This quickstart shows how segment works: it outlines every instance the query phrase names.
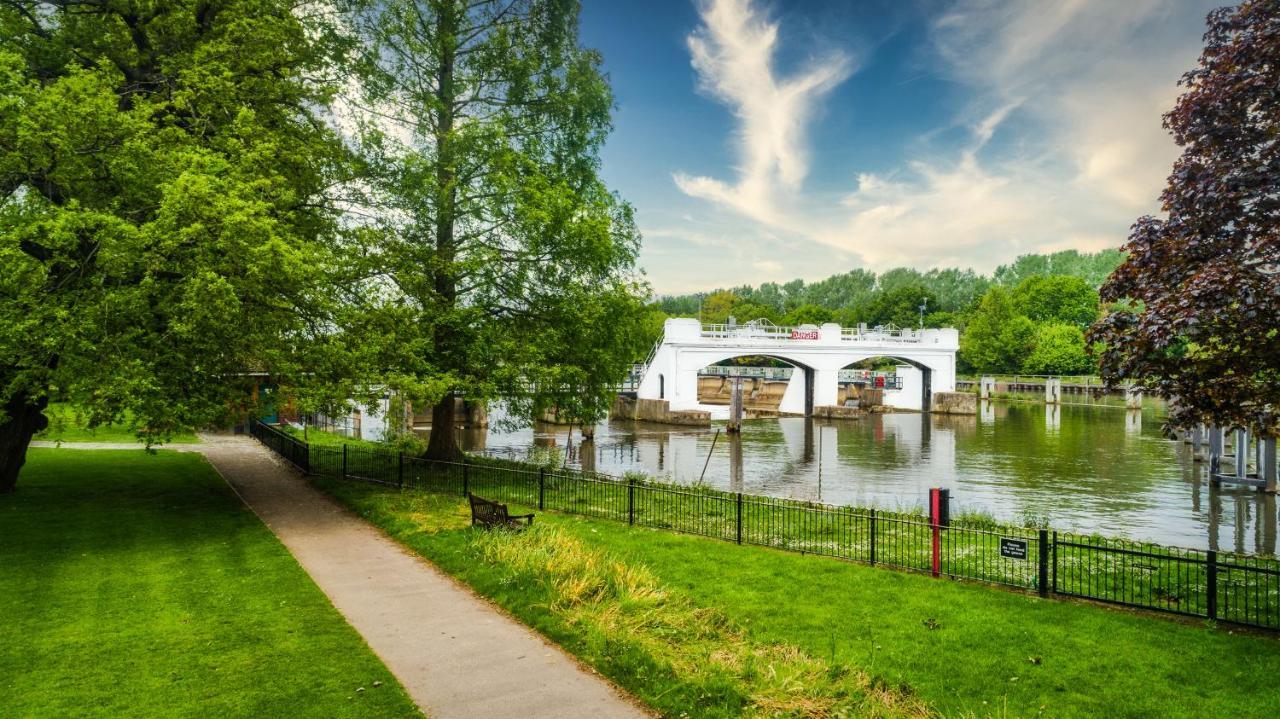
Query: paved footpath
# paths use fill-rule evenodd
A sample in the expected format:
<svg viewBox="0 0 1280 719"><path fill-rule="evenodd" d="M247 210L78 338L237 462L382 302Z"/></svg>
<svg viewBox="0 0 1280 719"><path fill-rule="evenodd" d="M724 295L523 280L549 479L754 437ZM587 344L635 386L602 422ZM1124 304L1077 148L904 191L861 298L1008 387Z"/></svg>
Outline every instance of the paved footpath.
<svg viewBox="0 0 1280 719"><path fill-rule="evenodd" d="M248 438L202 435L202 444L180 447L203 452L217 470L284 543L325 594L378 655L428 717L438 719L516 716L526 719L618 717L627 719L651 716L613 686L551 644L329 499L256 441ZM136 445L99 445L95 448L136 447Z"/></svg>

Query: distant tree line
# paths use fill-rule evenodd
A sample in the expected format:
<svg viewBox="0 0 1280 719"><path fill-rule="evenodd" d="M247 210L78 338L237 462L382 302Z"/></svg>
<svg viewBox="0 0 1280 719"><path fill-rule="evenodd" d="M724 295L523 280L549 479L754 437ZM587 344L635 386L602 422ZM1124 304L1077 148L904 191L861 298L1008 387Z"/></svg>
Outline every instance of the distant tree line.
<svg viewBox="0 0 1280 719"><path fill-rule="evenodd" d="M1040 374L1079 374L1093 372L1095 366L1083 333L1100 314L1098 289L1125 256L1119 249L1088 253L1068 250L1049 254L1025 254L987 276L970 269L947 268L924 271L899 267L879 274L861 268L811 283L797 280L657 298L652 304L652 332L656 341L662 320L669 316L700 317L704 323L723 323L733 316L739 323L763 318L780 325L838 323L845 326L876 325L955 327L961 329L961 370L978 372L1022 372Z"/></svg>

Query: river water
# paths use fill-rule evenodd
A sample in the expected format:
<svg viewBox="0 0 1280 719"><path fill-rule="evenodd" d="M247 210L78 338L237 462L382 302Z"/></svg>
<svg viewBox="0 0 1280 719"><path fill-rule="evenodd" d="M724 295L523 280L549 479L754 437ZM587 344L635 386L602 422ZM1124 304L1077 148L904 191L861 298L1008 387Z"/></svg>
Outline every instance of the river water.
<svg viewBox="0 0 1280 719"><path fill-rule="evenodd" d="M740 438L724 433L720 422L707 429L624 422L601 423L593 441L583 442L579 431L548 424L510 431L468 430L461 434L466 449L520 458L533 454L572 466L615 475L634 471L684 484L699 483L733 491L893 510L924 508L930 486L950 488L954 513L973 509L1018 524L1029 518L1047 520L1052 529L1104 534L1186 547L1275 554L1278 527L1276 497L1247 488L1214 487L1205 479L1206 466L1191 461L1189 447L1161 436L1162 405L1149 402L1142 411L1103 406L1051 405L1017 402L985 402L977 416L876 414L853 420L767 419L745 420Z"/></svg>

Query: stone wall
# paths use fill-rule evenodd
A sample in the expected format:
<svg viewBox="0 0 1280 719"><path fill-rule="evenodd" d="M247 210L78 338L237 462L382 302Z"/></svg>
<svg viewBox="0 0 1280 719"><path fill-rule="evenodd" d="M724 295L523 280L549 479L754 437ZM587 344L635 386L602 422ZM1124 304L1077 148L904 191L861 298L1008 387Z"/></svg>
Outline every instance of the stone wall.
<svg viewBox="0 0 1280 719"><path fill-rule="evenodd" d="M814 417L828 419L848 419L859 418L867 414L867 410L854 407L838 406L816 406L814 409Z"/></svg>
<svg viewBox="0 0 1280 719"><path fill-rule="evenodd" d="M667 400L639 399L618 395L615 399L610 412L610 419L631 420L685 426L710 426L710 412L697 410L687 410L671 411Z"/></svg>
<svg viewBox="0 0 1280 719"><path fill-rule="evenodd" d="M977 396L970 392L933 392L932 397L932 411L939 414L977 415Z"/></svg>

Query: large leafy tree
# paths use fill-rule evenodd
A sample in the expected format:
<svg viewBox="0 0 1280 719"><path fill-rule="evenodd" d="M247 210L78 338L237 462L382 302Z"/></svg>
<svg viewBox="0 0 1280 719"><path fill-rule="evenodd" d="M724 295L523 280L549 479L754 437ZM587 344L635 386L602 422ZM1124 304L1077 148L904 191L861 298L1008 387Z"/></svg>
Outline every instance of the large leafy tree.
<svg viewBox="0 0 1280 719"><path fill-rule="evenodd" d="M370 314L387 318L390 338L413 351L396 353L381 369L414 400L434 402L428 456L450 459L460 453L453 430L456 395L475 400L500 399L519 416L532 417L553 406L563 415L591 422L602 414L630 362L643 353L645 288L633 271L639 239L630 207L608 191L598 176L598 152L610 128L612 97L597 54L578 45L578 3L572 0L371 0L348 4L350 23L367 47L363 84L363 146L373 166L380 234L370 253L379 271L367 287L379 305Z"/></svg>
<svg viewBox="0 0 1280 719"><path fill-rule="evenodd" d="M176 427L209 423L246 399L246 372L284 369L316 329L316 269L326 266L322 240L333 231L332 215L322 197L342 165L339 143L313 113L327 101L323 75L331 66L328 36L296 2L265 0L2 0L0 9L0 492L13 488L30 439L45 423L42 413L53 391L87 407L91 422L113 421L128 412L148 439L162 439Z"/></svg>
<svg viewBox="0 0 1280 719"><path fill-rule="evenodd" d="M961 339L959 351L960 357L966 364L976 370L984 372L1014 372L1019 370L1035 343L1036 327L1031 320L1016 311L1013 300L1004 288L997 286L990 288L982 298L969 320Z"/></svg>
<svg viewBox="0 0 1280 719"><path fill-rule="evenodd" d="M1057 322L1074 325L1082 329L1087 327L1099 317L1099 295L1083 278L1065 275L1034 275L1023 280L1012 292L1015 309L1036 323Z"/></svg>
<svg viewBox="0 0 1280 719"><path fill-rule="evenodd" d="M1165 218L1141 217L1134 226L1125 249L1129 256L1102 288L1103 300L1122 304L1092 327L1091 338L1105 343L1101 368L1109 380L1130 380L1175 401L1169 421L1176 427L1204 422L1274 433L1280 418L1280 1L1248 0L1237 6L1211 12L1199 66L1182 76L1186 90L1164 121L1182 151L1161 197Z"/></svg>

